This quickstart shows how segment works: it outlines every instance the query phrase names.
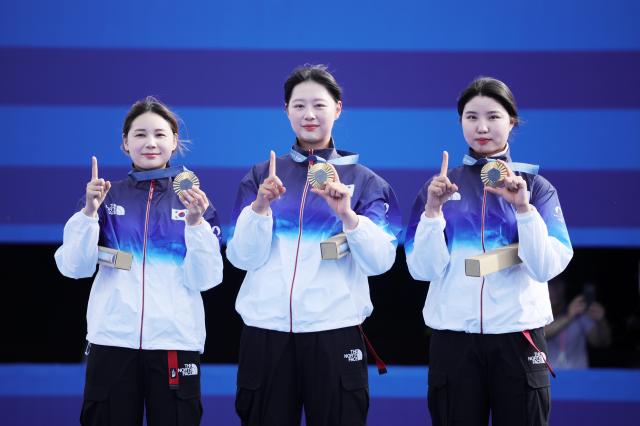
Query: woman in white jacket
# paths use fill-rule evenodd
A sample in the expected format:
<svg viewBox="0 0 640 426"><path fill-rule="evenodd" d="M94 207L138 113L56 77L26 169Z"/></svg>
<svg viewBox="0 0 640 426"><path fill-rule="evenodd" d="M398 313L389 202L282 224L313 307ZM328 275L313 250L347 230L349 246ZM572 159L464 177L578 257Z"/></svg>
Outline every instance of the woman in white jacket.
<svg viewBox="0 0 640 426"><path fill-rule="evenodd" d="M547 425L549 409L549 380L543 327L553 319L546 282L564 270L573 253L555 188L537 173L537 166L511 162L508 140L511 131L519 122L515 99L504 82L490 78L478 78L464 90L458 102L458 112L469 151L461 166L448 171L448 154L444 152L441 173L425 184L415 201L407 230L405 246L409 271L416 280L431 281L423 313L425 322L433 331L430 346L429 393L427 397L433 425L486 425L491 413L492 425ZM482 277L465 276L465 258L518 242L518 255L522 263ZM499 164L505 174L497 187L485 186L481 178L482 167L488 163Z"/></svg>
<svg viewBox="0 0 640 426"><path fill-rule="evenodd" d="M368 276L385 273L394 262L400 225L397 202L391 187L371 170L359 164L357 155L336 149L332 137L332 126L342 111L341 90L334 78L323 66L305 66L294 70L285 83L285 109L296 137L295 143L288 153L277 158L273 152L269 161L255 165L241 182L236 207L237 223L227 247L227 255L231 263L247 272L236 302L236 307L245 324L241 338L236 409L244 426L299 426L303 407L308 426L365 425L369 404L366 347L360 326L373 310L369 295ZM350 252L338 259L326 260L321 259L320 242L341 232L345 233ZM310 185L307 175L311 166L325 162L335 179L315 188Z"/></svg>
<svg viewBox="0 0 640 426"><path fill-rule="evenodd" d="M175 176L189 172L183 167L168 167L169 158L181 147L176 116L159 100L149 97L134 104L125 118L122 135L122 148L132 161L132 168L126 179L113 183L99 177L97 159L93 156L91 179L87 184L84 208L73 215L65 226L62 246L54 253L57 266L63 275L73 278L92 277L99 258L103 259L99 246L132 254L130 270L100 265L91 290L87 313L87 369L81 420L82 425L141 425L145 408L148 425L199 425L202 412L200 400L200 353L204 351L205 332L204 311L200 293L220 283L222 279L222 260L220 250L220 228L217 214L204 193L197 185L174 188Z"/></svg>

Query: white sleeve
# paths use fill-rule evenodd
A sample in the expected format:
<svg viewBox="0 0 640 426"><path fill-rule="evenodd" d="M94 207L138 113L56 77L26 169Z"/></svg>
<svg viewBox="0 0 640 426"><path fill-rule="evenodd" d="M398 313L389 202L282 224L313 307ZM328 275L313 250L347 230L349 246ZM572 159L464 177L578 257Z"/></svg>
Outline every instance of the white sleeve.
<svg viewBox="0 0 640 426"><path fill-rule="evenodd" d="M444 234L444 230L446 226L446 222L443 216L435 218L429 218L422 214L415 233L413 244L413 248L407 255L407 262L409 271L412 277L417 280L428 281L432 281L443 276L449 263L450 257Z"/></svg>
<svg viewBox="0 0 640 426"><path fill-rule="evenodd" d="M382 274L390 269L395 260L396 252L395 237L387 233L383 229L376 225L366 216L358 215L359 220L357 226L351 230L347 230L343 229L346 235L351 255L360 268L369 276Z"/></svg>
<svg viewBox="0 0 640 426"><path fill-rule="evenodd" d="M233 235L228 242L226 251L227 257L232 264L238 268L249 271L257 269L266 263L270 255L273 229L273 218L270 210L269 215L261 215L253 211L250 204L243 209L238 217Z"/></svg>
<svg viewBox="0 0 640 426"><path fill-rule="evenodd" d="M201 224L194 226L185 225L185 237L186 253L183 266L184 270L184 281L185 285L194 290L203 291L207 290L217 285L222 282L223 272L223 263L221 254L219 241L212 229L210 224L203 219Z"/></svg>
<svg viewBox="0 0 640 426"><path fill-rule="evenodd" d="M518 254L529 274L533 279L539 282L546 282L560 273L564 270L573 256L573 249L563 244L557 239L549 235L547 226L535 207L532 206L532 210L522 214L517 213L516 216L518 226L519 246Z"/></svg>
<svg viewBox="0 0 640 426"><path fill-rule="evenodd" d="M83 278L90 277L95 273L98 257L99 223L97 217L88 217L80 210L70 218L65 225L63 236L63 244L55 252L54 257L59 271L65 276L71 278Z"/></svg>

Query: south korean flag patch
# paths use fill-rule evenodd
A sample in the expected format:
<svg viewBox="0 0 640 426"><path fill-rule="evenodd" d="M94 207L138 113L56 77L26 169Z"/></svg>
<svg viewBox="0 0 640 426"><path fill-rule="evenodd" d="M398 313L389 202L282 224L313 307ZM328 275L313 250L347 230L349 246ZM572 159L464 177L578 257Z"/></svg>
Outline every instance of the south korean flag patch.
<svg viewBox="0 0 640 426"><path fill-rule="evenodd" d="M188 211L188 209L172 209L172 213L171 216L172 220L181 221L185 221Z"/></svg>

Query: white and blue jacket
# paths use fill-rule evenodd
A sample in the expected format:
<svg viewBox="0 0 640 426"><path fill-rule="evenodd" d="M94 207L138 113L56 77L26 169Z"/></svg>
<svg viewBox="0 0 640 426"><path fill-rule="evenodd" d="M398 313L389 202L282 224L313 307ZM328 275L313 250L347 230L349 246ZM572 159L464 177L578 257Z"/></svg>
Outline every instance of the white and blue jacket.
<svg viewBox="0 0 640 426"><path fill-rule="evenodd" d="M95 218L88 217L81 211L74 214L65 225L62 245L55 253L56 264L63 275L73 278L91 277L95 271L98 257L98 245L132 253L133 261L130 272L100 265L92 286L87 311L87 341L97 344L129 348L204 351L205 333L204 309L200 293L222 282L222 259L220 251L220 228L217 213L211 206L206 210L201 224L189 227L184 220L186 210L172 188L172 177L184 169L176 167L160 171L130 172L128 179L113 183ZM170 175L153 179L153 172Z"/></svg>
<svg viewBox="0 0 640 426"><path fill-rule="evenodd" d="M425 184L419 193L412 209L405 242L405 249L410 273L416 280L431 281L423 314L425 323L433 329L495 334L522 331L544 326L553 320L547 285L547 281L563 271L572 257L573 252L555 188L545 178L533 173L518 173L526 182L534 210L519 215L512 205L499 196L489 193L484 197L483 183L480 178L480 170L487 160L468 157L468 164L449 171L448 178L460 189L443 207L443 217L427 218L424 214L429 182ZM479 278L465 276L465 258L516 242L520 244L518 254L523 263ZM502 159L510 163L508 149ZM482 216L483 209L485 213L484 222Z"/></svg>
<svg viewBox="0 0 640 426"><path fill-rule="evenodd" d="M270 215L261 215L254 212L251 207L261 183L268 175L268 161L254 166L241 182L236 205L236 224L227 246L227 257L234 266L248 271L236 300L236 308L246 325L286 332L308 332L328 330L361 324L374 310L370 298L367 276L385 273L395 261L398 234L401 230L399 209L395 194L387 182L366 167L356 164L357 156L333 148L307 152L295 145L289 154L277 158L277 174L287 189L281 198L272 202ZM335 166L341 182L352 189L351 207L359 217L358 227L349 231L343 230L343 225L321 197L311 192L306 179L310 161L328 161ZM320 241L344 231L347 236L350 253L337 260L321 260Z"/></svg>

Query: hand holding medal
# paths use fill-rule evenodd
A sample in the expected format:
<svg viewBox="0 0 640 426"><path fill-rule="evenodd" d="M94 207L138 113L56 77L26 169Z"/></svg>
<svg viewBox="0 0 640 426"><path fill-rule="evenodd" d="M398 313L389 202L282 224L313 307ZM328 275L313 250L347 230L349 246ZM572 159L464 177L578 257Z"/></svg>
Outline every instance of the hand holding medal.
<svg viewBox="0 0 640 426"><path fill-rule="evenodd" d="M484 166L481 172L481 178L485 184L485 191L501 196L507 201L513 205L519 213L525 213L531 209L529 202L529 196L526 182L521 176L515 175L507 163L501 160L497 160ZM491 164L495 165L489 166Z"/></svg>
<svg viewBox="0 0 640 426"><path fill-rule="evenodd" d="M308 175L308 179L309 183L312 187L311 191L323 198L340 219L346 229L354 229L358 223L358 218L351 206L351 194L347 186L341 183L337 172L334 166L328 163L316 163L309 168Z"/></svg>
<svg viewBox="0 0 640 426"><path fill-rule="evenodd" d="M200 188L200 182L196 175L190 171L185 171L175 176L173 183L173 188L182 203L188 210L185 220L187 224L192 226L200 224L204 213L209 205L209 201L206 195Z"/></svg>

